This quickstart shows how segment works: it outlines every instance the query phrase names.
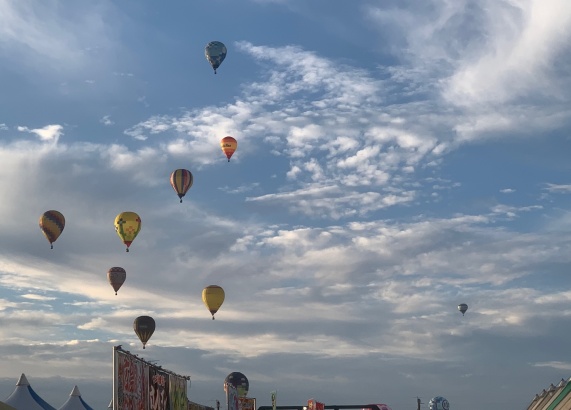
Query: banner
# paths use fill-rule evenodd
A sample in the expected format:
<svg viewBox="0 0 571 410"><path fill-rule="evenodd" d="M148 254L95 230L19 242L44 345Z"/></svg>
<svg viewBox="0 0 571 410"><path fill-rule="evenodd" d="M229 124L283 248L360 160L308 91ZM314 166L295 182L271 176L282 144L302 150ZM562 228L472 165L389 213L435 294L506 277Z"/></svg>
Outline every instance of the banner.
<svg viewBox="0 0 571 410"><path fill-rule="evenodd" d="M187 379L170 374L169 379L170 410L188 410L187 385Z"/></svg>
<svg viewBox="0 0 571 410"><path fill-rule="evenodd" d="M307 410L324 410L325 408L325 407L324 403L320 402L318 402L314 399L309 399L308 401Z"/></svg>
<svg viewBox="0 0 571 410"><path fill-rule="evenodd" d="M123 410L147 410L148 384L148 367L134 356L117 351L117 360L118 374L116 390L118 405L118 409Z"/></svg>
<svg viewBox="0 0 571 410"><path fill-rule="evenodd" d="M236 387L231 384L227 383L224 383L224 389L226 393L227 407L228 410L239 410L239 408L238 393Z"/></svg>
<svg viewBox="0 0 571 410"><path fill-rule="evenodd" d="M239 406L239 410L256 410L256 399L254 398L242 397L238 397Z"/></svg>
<svg viewBox="0 0 571 410"><path fill-rule="evenodd" d="M151 410L170 410L169 401L169 386L168 379L169 375L155 367L150 367L149 370L149 408Z"/></svg>
<svg viewBox="0 0 571 410"><path fill-rule="evenodd" d="M188 410L190 405L187 396L187 381L189 377L179 375L155 365L116 346L114 350L113 361L113 410ZM203 406L202 410L214 410L209 407Z"/></svg>

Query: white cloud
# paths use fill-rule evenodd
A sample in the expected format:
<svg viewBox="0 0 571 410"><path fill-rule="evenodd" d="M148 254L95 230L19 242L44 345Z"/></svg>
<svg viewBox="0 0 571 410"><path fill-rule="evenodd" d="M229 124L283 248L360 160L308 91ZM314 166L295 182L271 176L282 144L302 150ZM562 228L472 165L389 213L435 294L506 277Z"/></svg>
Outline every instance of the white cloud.
<svg viewBox="0 0 571 410"><path fill-rule="evenodd" d="M545 188L544 189L549 192L552 193L563 193L563 194L567 193L571 193L571 184L559 184L547 183Z"/></svg>
<svg viewBox="0 0 571 410"><path fill-rule="evenodd" d="M569 64L569 43L564 40L571 35L571 5L565 0L555 0L549 3L540 0L502 1L487 0L477 3L468 0L454 1L428 1L420 3L409 1L400 2L398 6L388 7L369 6L364 9L365 17L374 23L381 38L390 38L391 51L401 62L402 66L387 68L395 81L400 76L418 92L434 97L431 104L440 106L440 121L449 122L447 129L454 129L454 142L472 141L492 136L497 137L513 136L513 131L517 130L519 135L541 135L541 130L556 130L568 123L569 116L568 97L560 91L570 88L571 76L566 68ZM441 114L446 111L453 113L449 119Z"/></svg>
<svg viewBox="0 0 571 410"><path fill-rule="evenodd" d="M114 123L113 119L112 121L110 115L106 115L100 119L100 123L105 124L103 125L109 126L114 124Z"/></svg>
<svg viewBox="0 0 571 410"><path fill-rule="evenodd" d="M96 318L92 319L87 323L80 325L76 326L80 329L84 330L99 329L103 327L107 324L107 322L101 318Z"/></svg>
<svg viewBox="0 0 571 410"><path fill-rule="evenodd" d="M48 296L36 294L24 294L20 296L22 297L22 298L34 300L43 301L55 300L57 298Z"/></svg>
<svg viewBox="0 0 571 410"><path fill-rule="evenodd" d="M566 51L570 45L564 40L571 35L571 4L564 0L555 0L549 3L539 0L529 0L515 3L510 1L486 1L480 10L485 13L485 23L481 31L487 38L480 49L467 57L460 65L457 72L451 77L444 95L456 104L502 103L521 96L545 95L559 98L563 96L553 80L552 75L559 63L565 64Z"/></svg>
<svg viewBox="0 0 571 410"><path fill-rule="evenodd" d="M543 206L539 205L526 206L520 207L511 206L502 204L498 204L493 206L491 210L494 213L498 214L502 214L509 218L514 218L522 212L529 212L543 209Z"/></svg>
<svg viewBox="0 0 571 410"><path fill-rule="evenodd" d="M379 24L379 28L384 35L391 35L392 51L403 59L413 60L416 66L434 69L438 65L452 74L447 78L443 78L444 96L452 104L467 107L477 104L507 102L517 97L539 95L555 97L563 97L557 86L557 79L550 78L560 64L565 65L565 52L569 46L565 39L571 35L571 7L566 0L557 0L547 3L541 0L501 1L487 0L477 3L468 0L454 1L436 1L431 0L420 5L405 1L398 7L370 7L365 10L366 16Z"/></svg>
<svg viewBox="0 0 571 410"><path fill-rule="evenodd" d="M31 133L36 135L43 141L52 141L57 144L59 138L63 133L63 126L56 124L50 124L52 125L47 125L42 128L36 129L30 129L24 126L18 126L17 130L21 132L26 132Z"/></svg>
<svg viewBox="0 0 571 410"><path fill-rule="evenodd" d="M260 183L249 183L251 184L247 184L232 188L228 186L220 187L219 190L232 194L238 194L242 193L249 192L259 187Z"/></svg>
<svg viewBox="0 0 571 410"><path fill-rule="evenodd" d="M8 308L16 308L20 305L18 303L9 301L5 299L0 299L0 311L4 310Z"/></svg>
<svg viewBox="0 0 571 410"><path fill-rule="evenodd" d="M534 363L533 366L536 367L550 367L555 369L568 371L571 370L571 363L567 362L557 361L551 361L547 362L542 362Z"/></svg>

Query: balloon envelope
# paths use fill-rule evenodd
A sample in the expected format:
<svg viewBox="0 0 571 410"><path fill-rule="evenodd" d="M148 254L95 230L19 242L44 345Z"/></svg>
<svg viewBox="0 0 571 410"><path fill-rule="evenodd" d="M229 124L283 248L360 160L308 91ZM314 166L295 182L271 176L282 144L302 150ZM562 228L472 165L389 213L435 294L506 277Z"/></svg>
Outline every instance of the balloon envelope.
<svg viewBox="0 0 571 410"><path fill-rule="evenodd" d="M214 320L214 315L219 309L224 301L225 297L225 293L222 287L215 285L211 285L204 288L202 292L202 298L203 302L212 315L212 319Z"/></svg>
<svg viewBox="0 0 571 410"><path fill-rule="evenodd" d="M429 404L429 410L449 410L449 404L448 400L441 396L437 396L430 399Z"/></svg>
<svg viewBox="0 0 571 410"><path fill-rule="evenodd" d="M40 228L45 236L49 242L53 249L53 242L55 242L62 232L65 226L65 219L63 215L59 212L54 210L50 210L43 213L39 220L39 224Z"/></svg>
<svg viewBox="0 0 571 410"><path fill-rule="evenodd" d="M224 153L227 157L229 163L231 157L236 150L237 148L237 141L233 137L229 136L222 138L220 142L221 148Z"/></svg>
<svg viewBox="0 0 571 410"><path fill-rule="evenodd" d="M177 169L171 173L170 180L171 185L179 197L182 204L182 198L183 198L193 183L193 176L191 172L185 169Z"/></svg>
<svg viewBox="0 0 571 410"><path fill-rule="evenodd" d="M233 385L237 389L239 397L246 397L249 389L249 381L243 373L239 372L232 372L226 377L225 382Z"/></svg>
<svg viewBox="0 0 571 410"><path fill-rule="evenodd" d="M468 310L468 305L464 303L458 305L458 309L464 316L465 312Z"/></svg>
<svg viewBox="0 0 571 410"><path fill-rule="evenodd" d="M139 232L141 228L141 220L139 216L134 212L122 212L116 216L114 224L116 231L118 235L126 246L127 253L131 244Z"/></svg>
<svg viewBox="0 0 571 410"><path fill-rule="evenodd" d="M133 326L135 332L143 344L143 350L146 344L154 332L155 330L155 322L153 318L149 316L140 316L135 319Z"/></svg>
<svg viewBox="0 0 571 410"><path fill-rule="evenodd" d="M108 280L114 290L117 296L117 292L125 281L126 277L126 272L124 268L118 267L113 267L108 270L107 275Z"/></svg>
<svg viewBox="0 0 571 410"><path fill-rule="evenodd" d="M225 45L221 42L217 41L212 41L207 44L205 48L205 56L207 60L210 64L214 70L215 75L217 69L221 64L225 58L227 53L227 49Z"/></svg>

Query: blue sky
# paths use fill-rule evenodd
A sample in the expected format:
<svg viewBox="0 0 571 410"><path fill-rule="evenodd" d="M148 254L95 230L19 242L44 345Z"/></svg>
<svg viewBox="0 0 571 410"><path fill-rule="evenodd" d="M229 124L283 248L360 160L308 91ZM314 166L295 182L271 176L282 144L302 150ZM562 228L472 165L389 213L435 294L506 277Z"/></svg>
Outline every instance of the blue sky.
<svg viewBox="0 0 571 410"><path fill-rule="evenodd" d="M524 408L540 390L571 375L566 346L570 323L571 143L570 65L571 5L567 0L456 0L394 1L216 0L196 2L0 0L0 182L3 194L0 224L0 400L7 398L22 371L39 394L57 408L65 402L75 383L90 406L105 409L111 397L112 347L117 344L192 379L189 399L206 405L223 399L222 383L228 372L241 371L250 379L250 396L269 406L271 390L278 390L278 405L301 404L313 397L327 404L387 403L395 410L409 408L441 394L455 410ZM143 228L127 254L113 228L114 217L125 210L140 214ZM60 210L67 225L52 251L38 228L39 216L48 209ZM212 283L226 290L226 300L214 322L201 302L201 290ZM195 182L181 205L169 182L169 174L178 167L191 170ZM139 315L153 315L158 327L144 352L131 326ZM204 56L204 45L213 40L225 42L229 53L215 76ZM116 297L105 272L115 265L125 268L128 278ZM238 149L228 164L218 141L228 134L238 139ZM470 305L465 318L456 310L459 302Z"/></svg>

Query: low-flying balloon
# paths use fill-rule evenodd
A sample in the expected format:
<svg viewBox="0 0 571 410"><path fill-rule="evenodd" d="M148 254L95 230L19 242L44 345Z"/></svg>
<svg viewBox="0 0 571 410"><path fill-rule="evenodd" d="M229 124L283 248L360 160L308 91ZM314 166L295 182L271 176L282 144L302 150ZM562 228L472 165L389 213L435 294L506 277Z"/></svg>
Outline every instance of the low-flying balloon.
<svg viewBox="0 0 571 410"><path fill-rule="evenodd" d="M129 248L132 242L135 238L139 232L141 228L141 220L139 216L134 212L122 212L116 216L114 223L116 231L118 235L126 246L126 251L129 252Z"/></svg>
<svg viewBox="0 0 571 410"><path fill-rule="evenodd" d="M170 180L171 185L177 194L180 199L181 204L182 203L182 199L193 184L193 176L191 172L185 169L177 169L171 173Z"/></svg>
<svg viewBox="0 0 571 410"><path fill-rule="evenodd" d="M438 396L431 398L429 402L429 410L449 410L449 404L448 400L441 396Z"/></svg>
<svg viewBox="0 0 571 410"><path fill-rule="evenodd" d="M108 270L107 275L108 280L110 284L113 288L115 292L115 296L117 293L120 288L125 281L126 277L126 270L121 267L113 267Z"/></svg>
<svg viewBox="0 0 571 410"><path fill-rule="evenodd" d="M225 293L222 287L215 285L209 285L203 289L202 294L202 299L205 305L212 315L212 320L215 320L214 315L219 309L223 303L225 298Z"/></svg>
<svg viewBox="0 0 571 410"><path fill-rule="evenodd" d="M54 210L50 210L43 213L39 220L39 226L47 240L49 241L51 249L53 249L53 242L55 242L62 232L65 226L65 219L63 215L58 211Z"/></svg>
<svg viewBox="0 0 571 410"><path fill-rule="evenodd" d="M468 309L468 305L464 303L458 305L458 310L462 313L463 317L464 315Z"/></svg>
<svg viewBox="0 0 571 410"><path fill-rule="evenodd" d="M222 138L220 142L221 148L224 153L226 156L229 162L231 157L236 150L237 148L237 141L233 137L229 136Z"/></svg>
<svg viewBox="0 0 571 410"><path fill-rule="evenodd" d="M225 378L225 382L234 386L237 390L239 397L246 397L249 389L249 381L243 373L239 372L232 372Z"/></svg>
<svg viewBox="0 0 571 410"><path fill-rule="evenodd" d="M227 49L225 45L221 42L217 41L212 41L207 44L205 48L205 56L207 60L210 64L214 70L215 75L217 73L217 69L225 59L227 53Z"/></svg>
<svg viewBox="0 0 571 410"><path fill-rule="evenodd" d="M146 344L154 332L155 330L155 322L153 318L149 316L140 316L135 319L133 326L135 332L143 344L143 350Z"/></svg>

